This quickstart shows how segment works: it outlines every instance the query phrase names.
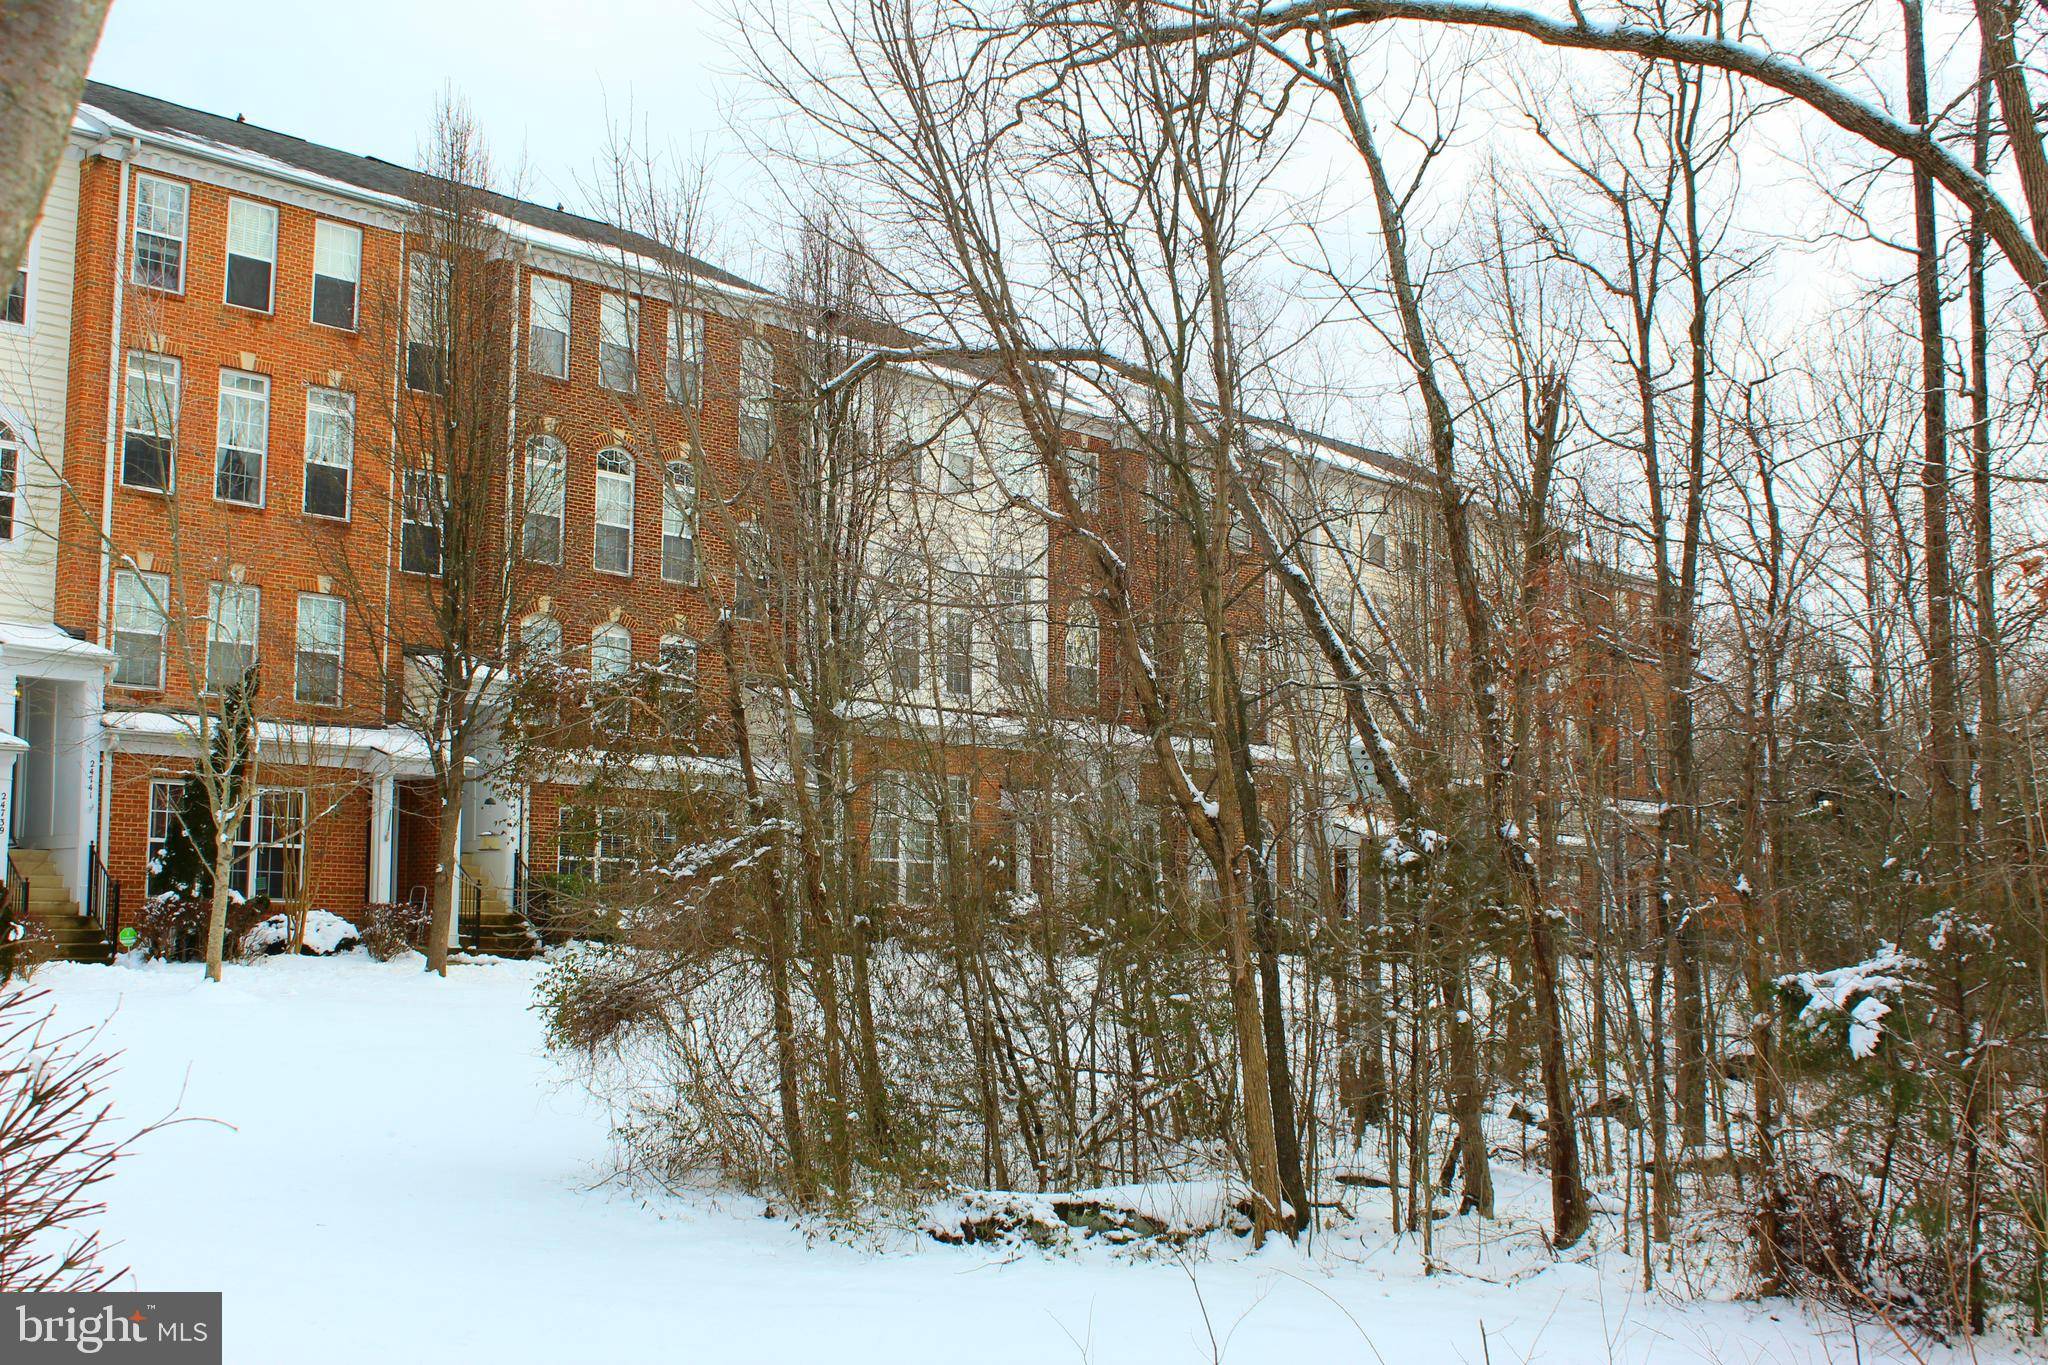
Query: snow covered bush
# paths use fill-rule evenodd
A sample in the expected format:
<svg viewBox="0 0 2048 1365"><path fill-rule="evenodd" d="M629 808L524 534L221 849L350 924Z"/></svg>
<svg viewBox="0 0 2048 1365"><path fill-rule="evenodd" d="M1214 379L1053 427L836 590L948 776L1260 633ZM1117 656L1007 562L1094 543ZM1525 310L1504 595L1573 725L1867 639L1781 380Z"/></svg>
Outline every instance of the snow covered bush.
<svg viewBox="0 0 2048 1365"><path fill-rule="evenodd" d="M280 913L261 920L241 937L241 951L244 956L275 955L291 951L294 938L299 938L298 952L305 955L328 956L362 946L363 939L354 925L323 908L305 911L302 929L294 924L292 914Z"/></svg>
<svg viewBox="0 0 2048 1365"><path fill-rule="evenodd" d="M389 961L407 952L420 950L431 921L431 909L424 902L374 902L365 906L360 930L363 946L376 961Z"/></svg>
<svg viewBox="0 0 2048 1365"><path fill-rule="evenodd" d="M204 955L206 928L210 907L207 902L164 893L144 902L137 923L141 948L149 957L180 962L199 961ZM268 899L245 900L235 896L230 902L223 947L232 955L251 928L270 913Z"/></svg>
<svg viewBox="0 0 2048 1365"><path fill-rule="evenodd" d="M1860 1061L1873 1055L1884 1036L1885 1022L1902 992L1911 986L1910 973L1921 965L1887 941L1866 961L1837 969L1788 974L1777 979L1779 987L1800 1006L1795 1023L1821 1041L1839 1041L1850 1059Z"/></svg>

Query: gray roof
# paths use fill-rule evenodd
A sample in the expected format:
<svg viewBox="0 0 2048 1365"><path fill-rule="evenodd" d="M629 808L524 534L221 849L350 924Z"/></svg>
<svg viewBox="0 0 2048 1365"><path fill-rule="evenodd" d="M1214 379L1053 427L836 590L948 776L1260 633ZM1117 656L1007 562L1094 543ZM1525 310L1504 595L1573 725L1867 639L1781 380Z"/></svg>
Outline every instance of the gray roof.
<svg viewBox="0 0 2048 1365"><path fill-rule="evenodd" d="M100 110L147 132L214 143L228 149L257 155L318 176L383 196L413 200L421 173L409 167L320 145L302 138L95 81L88 81L80 104ZM499 194L491 194L494 209L509 219L533 228L570 237L609 250L622 250L659 260L671 254L661 243L591 218ZM680 264L689 272L717 285L766 294L764 287L693 256L683 255Z"/></svg>

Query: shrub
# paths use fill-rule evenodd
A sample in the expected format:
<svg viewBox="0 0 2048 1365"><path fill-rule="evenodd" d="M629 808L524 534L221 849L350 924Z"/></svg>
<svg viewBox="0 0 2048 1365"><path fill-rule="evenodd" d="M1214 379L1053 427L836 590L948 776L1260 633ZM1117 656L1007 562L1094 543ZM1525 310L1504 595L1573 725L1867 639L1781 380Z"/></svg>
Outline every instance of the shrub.
<svg viewBox="0 0 2048 1365"><path fill-rule="evenodd" d="M106 1288L124 1272L102 1265L99 1234L87 1226L105 1207L92 1196L92 1187L107 1177L127 1145L106 1135L110 1106L102 1092L111 1059L90 1049L80 1033L53 1034L46 994L15 983L0 983L0 1292L91 1292Z"/></svg>
<svg viewBox="0 0 2048 1365"><path fill-rule="evenodd" d="M145 902L138 922L140 945L149 957L182 963L203 959L210 904L165 893ZM224 955L231 959L237 957L245 937L255 924L269 915L269 899L260 897L250 901L230 902L223 946Z"/></svg>
<svg viewBox="0 0 2048 1365"><path fill-rule="evenodd" d="M362 944L376 961L388 961L406 952L422 950L431 921L431 910L427 905L410 902L366 904L360 923Z"/></svg>

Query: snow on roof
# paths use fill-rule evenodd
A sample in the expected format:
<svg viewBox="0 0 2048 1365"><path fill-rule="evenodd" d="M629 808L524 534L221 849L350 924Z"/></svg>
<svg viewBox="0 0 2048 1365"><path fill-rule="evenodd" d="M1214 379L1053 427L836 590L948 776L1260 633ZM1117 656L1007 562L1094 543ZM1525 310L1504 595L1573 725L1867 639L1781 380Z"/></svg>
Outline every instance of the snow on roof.
<svg viewBox="0 0 2048 1365"><path fill-rule="evenodd" d="M88 80L80 106L81 118L108 134L137 137L209 158L233 163L262 174L287 178L401 212L416 201L421 172L374 157L342 151L234 118L228 118L100 82ZM674 254L660 242L595 219L494 192L488 196L493 209L514 225L519 237L536 245L585 256L622 253L650 260L668 259ZM697 257L682 255L680 263L685 272L708 283L765 297L764 287Z"/></svg>
<svg viewBox="0 0 2048 1365"><path fill-rule="evenodd" d="M83 640L50 623L0 621L0 654L11 653L63 657L97 663L109 662L113 657L112 652L90 641Z"/></svg>
<svg viewBox="0 0 2048 1365"><path fill-rule="evenodd" d="M256 732L259 753L268 749L276 758L306 758L359 763L377 759L406 775L423 775L431 770L432 753L420 735L404 728L298 724L289 722L259 721ZM117 748L167 744L186 748L196 743L201 720L191 713L137 710L106 712L101 726L112 735Z"/></svg>

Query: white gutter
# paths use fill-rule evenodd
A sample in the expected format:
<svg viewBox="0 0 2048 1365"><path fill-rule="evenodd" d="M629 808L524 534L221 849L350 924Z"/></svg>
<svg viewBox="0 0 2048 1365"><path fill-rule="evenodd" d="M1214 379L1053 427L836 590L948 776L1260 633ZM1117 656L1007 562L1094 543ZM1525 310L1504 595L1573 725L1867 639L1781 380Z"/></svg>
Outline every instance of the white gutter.
<svg viewBox="0 0 2048 1365"><path fill-rule="evenodd" d="M112 519L118 439L118 407L122 390L124 344L123 340L129 203L134 157L140 150L139 138L128 138L128 154L120 159L121 171L114 245L114 289L110 338L109 383L105 415L100 560L95 629L97 644L111 647L110 598L113 548ZM177 453L174 447L171 457L174 471Z"/></svg>

